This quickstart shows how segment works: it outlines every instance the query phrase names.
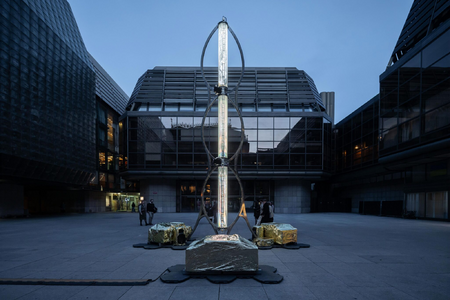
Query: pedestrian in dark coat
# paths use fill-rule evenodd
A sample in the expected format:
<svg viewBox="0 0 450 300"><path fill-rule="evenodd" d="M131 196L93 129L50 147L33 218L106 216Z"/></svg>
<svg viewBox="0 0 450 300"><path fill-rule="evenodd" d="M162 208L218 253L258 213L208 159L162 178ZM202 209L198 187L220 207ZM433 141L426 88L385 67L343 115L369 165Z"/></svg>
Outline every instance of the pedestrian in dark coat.
<svg viewBox="0 0 450 300"><path fill-rule="evenodd" d="M146 218L146 214L145 207L143 202L141 202L138 206L139 218L140 222L140 226L142 226L142 221L144 221L146 226L148 225L147 222Z"/></svg>
<svg viewBox="0 0 450 300"><path fill-rule="evenodd" d="M150 201L147 205L147 213L149 218L148 223L148 224L153 225L152 220L153 220L153 216L155 212L155 206L153 202L153 199L150 199Z"/></svg>
<svg viewBox="0 0 450 300"><path fill-rule="evenodd" d="M255 225L257 225L258 219L260 216L260 203L258 201L254 201L254 203L253 207L254 211Z"/></svg>
<svg viewBox="0 0 450 300"><path fill-rule="evenodd" d="M271 222L270 219L270 204L266 201L264 201L264 203L262 213L262 223L266 223Z"/></svg>

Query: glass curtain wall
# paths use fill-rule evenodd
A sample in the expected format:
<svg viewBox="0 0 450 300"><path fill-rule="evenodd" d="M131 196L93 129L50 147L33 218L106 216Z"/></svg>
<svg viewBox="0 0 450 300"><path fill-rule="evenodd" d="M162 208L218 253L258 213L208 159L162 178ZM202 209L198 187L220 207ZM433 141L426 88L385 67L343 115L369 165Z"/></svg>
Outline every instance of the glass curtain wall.
<svg viewBox="0 0 450 300"><path fill-rule="evenodd" d="M408 193L407 195L406 210L411 213L416 217L425 218L448 219L448 191L438 191L440 192L416 193Z"/></svg>
<svg viewBox="0 0 450 300"><path fill-rule="evenodd" d="M324 156L321 152L325 141L328 146L331 142L331 124L322 117L288 117L244 116L245 132L244 142L241 154L237 160L237 164L240 169L262 170L267 169L285 169L322 170L324 166ZM203 170L208 166L207 158L201 138L201 127L202 117L182 117L174 115L165 117L151 116L128 117L128 142L129 164L130 168L191 169ZM204 133L206 144L212 154L217 153L217 117L208 117L205 122ZM231 116L229 120L230 127L228 131L229 143L229 152L233 153L238 149L241 138L241 127L239 118ZM328 151L325 155L326 163L326 169L330 167Z"/></svg>
<svg viewBox="0 0 450 300"><path fill-rule="evenodd" d="M409 148L438 139L450 133L450 87L450 39L450 31L447 31L422 50L380 81L380 122L380 154L385 155Z"/></svg>
<svg viewBox="0 0 450 300"><path fill-rule="evenodd" d="M336 125L334 130L336 142L336 170L338 172L358 169L376 163L378 158L378 116L379 98L377 95L363 107Z"/></svg>
<svg viewBox="0 0 450 300"><path fill-rule="evenodd" d="M177 183L177 196L176 206L177 212L198 212L201 206L201 192L204 182L203 180L179 180ZM273 182L269 180L243 180L242 182L245 198L245 204L247 213L252 212L254 201L259 201L263 198L274 202L273 189ZM231 212L239 212L241 203L241 198L239 185L236 180L230 180L228 187L228 210ZM217 183L215 179L210 179L207 184L204 193L205 206L207 210L212 207L212 202L217 200Z"/></svg>

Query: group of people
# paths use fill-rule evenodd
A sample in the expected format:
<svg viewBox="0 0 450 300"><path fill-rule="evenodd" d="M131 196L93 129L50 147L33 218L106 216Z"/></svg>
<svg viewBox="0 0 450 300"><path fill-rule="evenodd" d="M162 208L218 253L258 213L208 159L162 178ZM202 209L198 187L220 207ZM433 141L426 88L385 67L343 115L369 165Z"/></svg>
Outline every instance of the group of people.
<svg viewBox="0 0 450 300"><path fill-rule="evenodd" d="M141 201L138 207L139 218L140 222L140 226L142 226L142 221L144 221L146 226L149 225L153 225L153 222L152 224L154 213L158 212L157 211L157 209L153 202L153 199L149 199L151 200L145 205L145 201Z"/></svg>
<svg viewBox="0 0 450 300"><path fill-rule="evenodd" d="M254 203L254 209L255 225L259 226L262 223L266 223L273 222L274 216L274 206L272 202L270 202L266 199L262 199L260 202L256 201Z"/></svg>

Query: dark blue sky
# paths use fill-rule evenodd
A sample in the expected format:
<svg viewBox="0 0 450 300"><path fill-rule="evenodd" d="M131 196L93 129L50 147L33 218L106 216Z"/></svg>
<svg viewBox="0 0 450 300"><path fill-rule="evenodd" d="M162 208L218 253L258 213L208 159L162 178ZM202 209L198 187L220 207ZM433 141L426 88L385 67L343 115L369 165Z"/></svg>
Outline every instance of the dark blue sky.
<svg viewBox="0 0 450 300"><path fill-rule="evenodd" d="M158 66L199 66L202 48L211 30L225 15L242 46L247 67L295 67L306 71L314 80L319 92L333 90L336 94L336 121L339 121L377 94L379 90L379 76L385 69L414 0L325 0L259 1L231 0L227 1L137 0L69 0L87 49L127 94L131 95L137 80L146 70ZM205 58L205 66L217 66L217 37L213 36ZM230 36L230 66L240 66L239 53Z"/></svg>

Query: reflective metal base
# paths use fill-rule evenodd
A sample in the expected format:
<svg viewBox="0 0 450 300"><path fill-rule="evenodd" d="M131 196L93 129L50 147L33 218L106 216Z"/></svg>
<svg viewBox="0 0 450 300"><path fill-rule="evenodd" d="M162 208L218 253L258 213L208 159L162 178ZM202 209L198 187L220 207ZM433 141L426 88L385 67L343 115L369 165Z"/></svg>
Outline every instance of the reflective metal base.
<svg viewBox="0 0 450 300"><path fill-rule="evenodd" d="M224 273L231 272L256 272L258 269L258 247L248 240L236 234L232 235L210 235L192 243L186 250L186 272L190 273L207 272L211 273L214 272Z"/></svg>

